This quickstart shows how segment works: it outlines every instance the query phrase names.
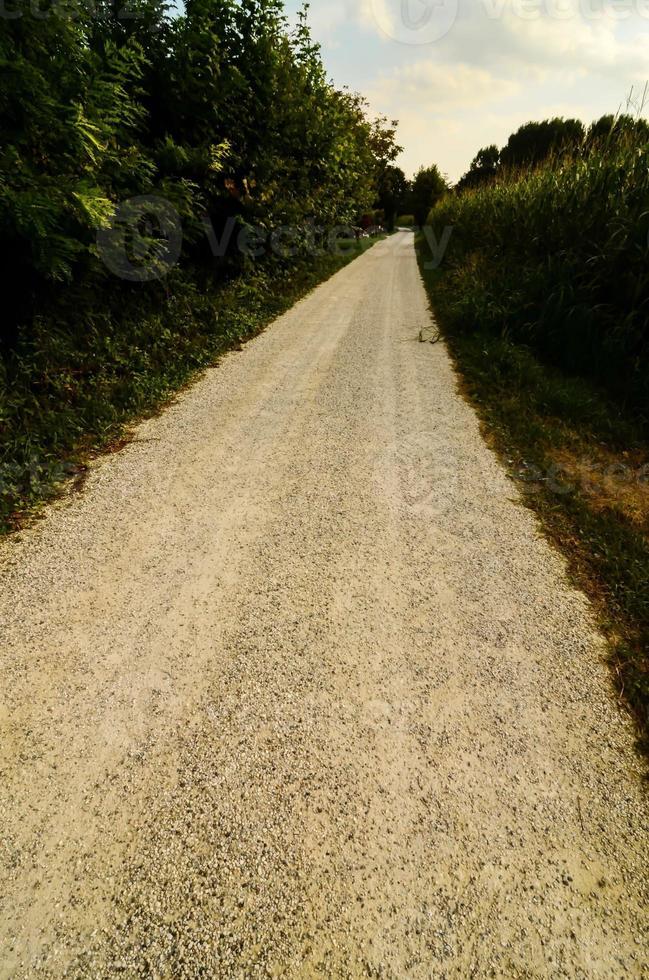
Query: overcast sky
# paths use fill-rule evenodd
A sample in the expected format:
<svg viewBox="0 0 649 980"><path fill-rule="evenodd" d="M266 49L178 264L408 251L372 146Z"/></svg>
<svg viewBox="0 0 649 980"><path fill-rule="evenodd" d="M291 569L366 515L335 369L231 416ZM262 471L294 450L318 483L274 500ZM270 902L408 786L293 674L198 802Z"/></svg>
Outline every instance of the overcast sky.
<svg viewBox="0 0 649 980"><path fill-rule="evenodd" d="M478 149L491 143L503 144L509 134L525 121L558 115L579 117L586 122L624 106L632 85L639 97L649 76L649 0L313 0L309 16L315 38L322 44L325 64L334 82L364 93L375 111L400 120L399 141L405 148L400 163L409 175L421 165L435 162L454 181L464 172ZM288 0L287 9L293 14L301 4L296 0Z"/></svg>

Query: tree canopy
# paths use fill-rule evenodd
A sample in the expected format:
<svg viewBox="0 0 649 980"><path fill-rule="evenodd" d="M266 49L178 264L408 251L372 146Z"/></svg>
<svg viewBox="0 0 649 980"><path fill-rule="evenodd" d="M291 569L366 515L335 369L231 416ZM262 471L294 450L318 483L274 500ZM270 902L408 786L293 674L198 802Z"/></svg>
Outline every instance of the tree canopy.
<svg viewBox="0 0 649 980"><path fill-rule="evenodd" d="M157 195L170 203L182 221L185 243L182 260L184 267L213 260L199 232L206 217L218 231L230 217L243 226L294 225L297 236L308 227L350 223L373 205L397 151L394 125L383 119L371 120L362 97L331 85L303 14L294 30L289 29L280 0L187 0L185 13L171 17L163 0L94 0L65 0L37 17L27 0L17 0L0 27L0 244L9 261L6 330L11 334L34 313L34 300L56 282L70 285L106 274L94 252L97 229L108 222L121 201L140 195Z"/></svg>
<svg viewBox="0 0 649 980"><path fill-rule="evenodd" d="M541 166L551 158L560 159L588 154L605 144L646 143L649 138L649 125L645 119L627 114L604 115L587 128L579 120L555 118L539 122L526 123L510 136L502 150L493 144L478 151L468 170L454 187L457 192L492 182L497 177Z"/></svg>
<svg viewBox="0 0 649 980"><path fill-rule="evenodd" d="M522 126L510 136L507 143L500 152L500 166L508 168L538 165L554 153L559 154L577 149L584 139L585 133L584 125L578 120L574 119L553 118L539 122L531 122Z"/></svg>
<svg viewBox="0 0 649 980"><path fill-rule="evenodd" d="M430 211L448 188L447 181L436 164L428 167L421 167L414 176L410 190L408 210L413 214L417 225L422 226L426 223Z"/></svg>

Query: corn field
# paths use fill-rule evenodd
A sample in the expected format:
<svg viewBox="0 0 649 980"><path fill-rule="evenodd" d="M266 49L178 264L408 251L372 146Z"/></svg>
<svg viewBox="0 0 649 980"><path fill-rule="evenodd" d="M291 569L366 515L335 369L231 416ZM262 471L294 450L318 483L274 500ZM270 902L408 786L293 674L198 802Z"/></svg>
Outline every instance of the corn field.
<svg viewBox="0 0 649 980"><path fill-rule="evenodd" d="M646 418L649 394L649 141L631 136L625 141L600 146L564 160L555 159L533 172L506 175L491 184L444 197L428 216L438 238L445 227L454 227L440 289L444 295L442 304L458 328L486 330L530 347L545 360L567 372L592 379L628 409Z"/></svg>

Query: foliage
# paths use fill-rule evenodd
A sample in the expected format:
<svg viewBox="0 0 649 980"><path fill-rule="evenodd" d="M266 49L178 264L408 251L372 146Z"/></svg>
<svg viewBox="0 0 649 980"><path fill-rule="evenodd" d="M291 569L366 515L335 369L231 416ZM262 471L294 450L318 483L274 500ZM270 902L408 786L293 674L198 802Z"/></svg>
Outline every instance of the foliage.
<svg viewBox="0 0 649 980"><path fill-rule="evenodd" d="M643 142L649 139L649 125L646 120L641 117L636 117L628 114L605 115L591 124L588 130L586 138L586 148L589 149L594 147L605 148L610 145L624 143L630 140Z"/></svg>
<svg viewBox="0 0 649 980"><path fill-rule="evenodd" d="M480 150L472 162L468 171L460 180L455 187L455 191L461 191L470 187L475 187L493 180L497 175L500 158L500 150L493 144Z"/></svg>
<svg viewBox="0 0 649 980"><path fill-rule="evenodd" d="M495 178L516 178L521 171L533 169L546 163L568 157L585 156L598 148L601 152L611 146L627 144L630 140L636 143L646 142L649 137L649 124L642 118L628 114L605 115L591 124L587 130L579 120L558 118L525 124L509 137L507 144L501 149L493 144L478 151L468 170L457 183L454 189L459 192L493 182ZM644 105L645 93L640 108Z"/></svg>
<svg viewBox="0 0 649 980"><path fill-rule="evenodd" d="M410 185L401 169L393 165L387 165L379 177L378 186L377 206L383 213L385 225L390 232L394 230L396 219L407 199Z"/></svg>
<svg viewBox="0 0 649 980"><path fill-rule="evenodd" d="M142 405L219 349L242 313L228 306L229 327L210 305L241 276L257 284L252 292L271 293L271 276L288 289L291 268L323 267L311 257L332 226L353 224L375 203L381 184L397 153L392 122L370 119L361 97L331 86L303 14L294 30L289 30L280 0L187 0L185 13L171 17L164 0L67 0L42 11L26 0L14 0L15 5L0 22L0 242L4 264L3 320L0 335L0 465L4 471L2 514L9 514L33 480L91 435L93 440ZM133 264L163 253L166 241L158 214L176 214L183 239L178 264L164 281L132 282L119 279L102 260L97 233L116 224L120 202L144 196L158 202L124 235L124 248ZM237 249L238 235L258 228L262 244L253 274L251 253ZM280 256L268 254L269 236L286 225L290 244ZM223 240L227 245L215 255L211 245Z"/></svg>
<svg viewBox="0 0 649 980"><path fill-rule="evenodd" d="M499 164L500 152L495 144L489 146L480 150L472 162L471 167L472 170L490 170L494 172Z"/></svg>
<svg viewBox="0 0 649 980"><path fill-rule="evenodd" d="M430 209L444 194L448 187L447 181L435 164L427 168L423 167L415 174L407 201L406 211L413 213L417 226L424 226Z"/></svg>
<svg viewBox="0 0 649 980"><path fill-rule="evenodd" d="M583 124L579 120L571 119L554 118L538 122L531 122L522 126L510 136L507 143L500 153L499 162L501 167L512 169L523 167L536 166L553 155L559 155L576 150L582 143L585 133Z"/></svg>

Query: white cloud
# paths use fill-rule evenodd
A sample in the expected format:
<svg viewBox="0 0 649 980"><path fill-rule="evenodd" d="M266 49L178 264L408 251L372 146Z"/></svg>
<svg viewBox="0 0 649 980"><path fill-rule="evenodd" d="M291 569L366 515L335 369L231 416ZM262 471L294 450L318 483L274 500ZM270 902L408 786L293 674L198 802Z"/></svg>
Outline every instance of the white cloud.
<svg viewBox="0 0 649 980"><path fill-rule="evenodd" d="M589 13L595 0L481 0L469 10L464 5L454 26L435 46L435 56L446 61L458 58L467 63L523 69L527 71L557 69L605 74L622 74L628 78L639 79L649 74L649 18L634 12L629 20L621 21L614 16L610 0L601 0L599 10Z"/></svg>
<svg viewBox="0 0 649 980"><path fill-rule="evenodd" d="M357 22L384 40L390 36L395 59L401 61L403 56L424 50L439 60L459 60L467 64L524 66L528 69L565 67L573 71L601 72L606 74L623 72L629 78L643 78L649 75L649 0L472 0L356 0L328 0L321 9L328 11L345 7L341 22ZM426 38L436 21L439 25L440 37L420 48L416 42ZM415 23L422 24L419 30L412 29ZM428 8L431 16L420 13ZM404 17L410 26L404 27Z"/></svg>
<svg viewBox="0 0 649 980"><path fill-rule="evenodd" d="M402 164L407 171L435 161L455 180L465 171L479 147L494 142L502 146L511 132L526 121L545 119L554 115L577 116L586 122L619 108L633 85L637 92L649 77L649 0L403 0L410 12L404 29L401 0L314 0L310 16L316 38L322 41L325 61L337 84L348 84L367 95L374 110L400 120L399 140L406 148ZM458 15L444 35L433 43L418 46L412 24L429 25L424 13L428 5L435 14L440 4Z"/></svg>
<svg viewBox="0 0 649 980"><path fill-rule="evenodd" d="M511 78L499 78L483 68L463 64L451 65L430 60L420 60L381 76L375 81L369 92L371 104L387 106L384 110L390 114L406 109L447 114L451 110L460 106L472 106L485 101L495 101L515 94L520 88L520 84Z"/></svg>
<svg viewBox="0 0 649 980"><path fill-rule="evenodd" d="M309 8L308 19L315 37L321 42L331 42L340 30L357 19L352 0L322 0Z"/></svg>
<svg viewBox="0 0 649 980"><path fill-rule="evenodd" d="M467 65L449 65L423 59L382 75L368 91L370 104L376 112L383 112L399 120L398 140L406 149L400 162L407 172L414 171L420 163L437 163L453 180L460 176L481 144L476 145L476 118L500 105L505 105L520 93L521 85L514 79L495 76L484 68ZM492 135L486 142L492 143L497 137Z"/></svg>

